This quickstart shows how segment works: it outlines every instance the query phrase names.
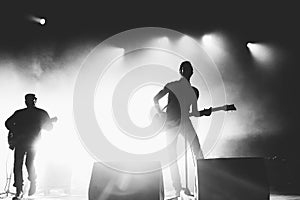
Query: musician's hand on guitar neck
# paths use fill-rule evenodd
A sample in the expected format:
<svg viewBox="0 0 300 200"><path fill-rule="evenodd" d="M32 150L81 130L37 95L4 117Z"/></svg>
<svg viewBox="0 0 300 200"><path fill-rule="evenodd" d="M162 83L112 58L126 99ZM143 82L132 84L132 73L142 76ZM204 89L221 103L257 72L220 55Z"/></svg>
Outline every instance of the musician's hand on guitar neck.
<svg viewBox="0 0 300 200"><path fill-rule="evenodd" d="M190 118L192 116L197 117L206 116L210 116L212 112L212 107L208 108L210 109L205 109L198 111L190 113L189 114Z"/></svg>
<svg viewBox="0 0 300 200"><path fill-rule="evenodd" d="M235 104L229 104L231 105L227 105L216 107L210 107L209 109L205 109L198 111L200 113L196 113L199 115L192 114L194 113L190 113L189 117L190 116L200 117L203 116L210 116L212 112L221 111L235 111L237 110L235 106L233 105Z"/></svg>
<svg viewBox="0 0 300 200"><path fill-rule="evenodd" d="M200 116L210 116L212 112L212 107L208 108L210 109L205 109L201 111L200 112Z"/></svg>

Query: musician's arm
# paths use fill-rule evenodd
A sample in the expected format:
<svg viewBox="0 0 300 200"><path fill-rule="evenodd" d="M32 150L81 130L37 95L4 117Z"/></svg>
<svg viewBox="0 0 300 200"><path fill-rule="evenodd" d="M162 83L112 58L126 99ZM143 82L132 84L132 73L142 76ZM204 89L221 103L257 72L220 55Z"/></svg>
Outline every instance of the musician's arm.
<svg viewBox="0 0 300 200"><path fill-rule="evenodd" d="M48 113L45 111L43 115L42 124L42 129L49 131L53 129L53 125Z"/></svg>
<svg viewBox="0 0 300 200"><path fill-rule="evenodd" d="M200 117L200 112L198 110L197 99L195 98L192 104L192 112L188 114L190 115L188 116Z"/></svg>

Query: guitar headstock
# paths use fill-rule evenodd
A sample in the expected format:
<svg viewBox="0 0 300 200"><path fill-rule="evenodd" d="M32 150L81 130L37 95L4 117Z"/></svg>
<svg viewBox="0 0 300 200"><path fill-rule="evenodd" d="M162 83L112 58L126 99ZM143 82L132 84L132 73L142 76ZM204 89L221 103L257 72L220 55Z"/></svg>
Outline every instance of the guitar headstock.
<svg viewBox="0 0 300 200"><path fill-rule="evenodd" d="M225 105L224 108L225 111L236 111L237 110L234 104L228 104L230 105Z"/></svg>

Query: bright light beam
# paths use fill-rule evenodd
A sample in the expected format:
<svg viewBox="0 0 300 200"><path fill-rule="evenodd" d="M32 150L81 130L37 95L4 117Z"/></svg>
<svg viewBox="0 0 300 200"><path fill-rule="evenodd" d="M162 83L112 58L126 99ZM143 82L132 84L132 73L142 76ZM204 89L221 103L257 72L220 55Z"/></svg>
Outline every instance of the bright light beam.
<svg viewBox="0 0 300 200"><path fill-rule="evenodd" d="M42 20L41 18L39 22L42 26L43 25L47 22L46 21L43 17Z"/></svg>
<svg viewBox="0 0 300 200"><path fill-rule="evenodd" d="M31 21L41 24L39 25L45 25L46 24L46 20L47 19L38 17L32 16L30 18Z"/></svg>
<svg viewBox="0 0 300 200"><path fill-rule="evenodd" d="M152 39L148 41L149 46L153 46L155 47L162 48L169 47L171 45L170 40L167 36L163 36L161 37L157 37Z"/></svg>
<svg viewBox="0 0 300 200"><path fill-rule="evenodd" d="M162 88L156 85L146 85L144 86L139 88L135 91L134 92L129 100L129 103L128 112L131 119L137 126L145 128L145 127L149 126L152 120L151 116L149 116L154 105L153 104L153 98L156 94ZM149 115L145 115L145 113L149 113Z"/></svg>
<svg viewBox="0 0 300 200"><path fill-rule="evenodd" d="M165 36L161 38L156 39L158 40L156 41L161 45L163 46L171 44L170 43L169 38Z"/></svg>
<svg viewBox="0 0 300 200"><path fill-rule="evenodd" d="M265 44L259 43L253 43L249 42L248 41L247 46L251 53L253 57L258 63L263 64L271 64L274 57L272 48Z"/></svg>
<svg viewBox="0 0 300 200"><path fill-rule="evenodd" d="M204 49L209 56L215 61L223 61L227 55L228 51L226 51L226 42L225 38L222 34L218 33L209 33L211 34L206 34L202 36L200 43L200 44Z"/></svg>

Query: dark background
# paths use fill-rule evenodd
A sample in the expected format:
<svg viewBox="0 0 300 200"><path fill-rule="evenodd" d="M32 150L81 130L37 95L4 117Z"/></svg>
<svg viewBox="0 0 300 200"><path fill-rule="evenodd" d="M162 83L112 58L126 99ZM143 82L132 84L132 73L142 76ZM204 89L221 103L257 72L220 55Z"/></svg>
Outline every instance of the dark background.
<svg viewBox="0 0 300 200"><path fill-rule="evenodd" d="M89 40L96 44L112 35L132 28L152 26L170 28L194 36L201 35L209 31L220 30L226 32L232 39L233 52L239 61L243 77L242 100L251 101L254 97L259 103L259 99L268 99L263 111L268 114L263 116L275 118L277 123L280 127L277 134L268 134L269 130L264 130L266 134L256 135L245 140L234 141L239 151L232 154L234 156L248 155L248 152L255 152L250 155L271 157L275 155L282 160L287 160L290 169L289 173L295 183L300 180L299 164L300 138L298 129L299 121L298 113L299 95L299 73L298 49L300 32L299 27L300 14L295 1L281 1L277 3L273 1L197 1L87 1L6 1L0 1L0 57L9 56L16 59L29 52L35 52L50 47L56 51L54 55L58 60L62 55L62 53L76 43L84 43ZM280 47L285 56L284 60L276 65L280 65L271 76L265 76L254 67L254 63L250 61L245 46L248 41L271 43ZM44 17L48 20L45 26L41 26L27 19L29 15ZM236 74L224 72L223 77L225 81L235 79Z"/></svg>
<svg viewBox="0 0 300 200"><path fill-rule="evenodd" d="M238 42L246 42L250 39L254 41L270 41L283 44L290 50L295 50L297 37L299 33L297 29L297 21L298 17L297 6L291 2L279 3L268 1L228 1L224 2L212 1L189 1L185 2L161 1L79 1L78 2L66 1L61 2L55 1L25 1L27 2L3 1L1 5L1 49L7 50L7 48L16 49L41 45L54 44L62 48L69 42L89 38L107 37L125 30L138 27L151 26L166 27L188 33L192 35L202 33L210 30L219 29L230 31L235 36ZM43 16L49 19L47 26L42 28L27 19L27 15Z"/></svg>

